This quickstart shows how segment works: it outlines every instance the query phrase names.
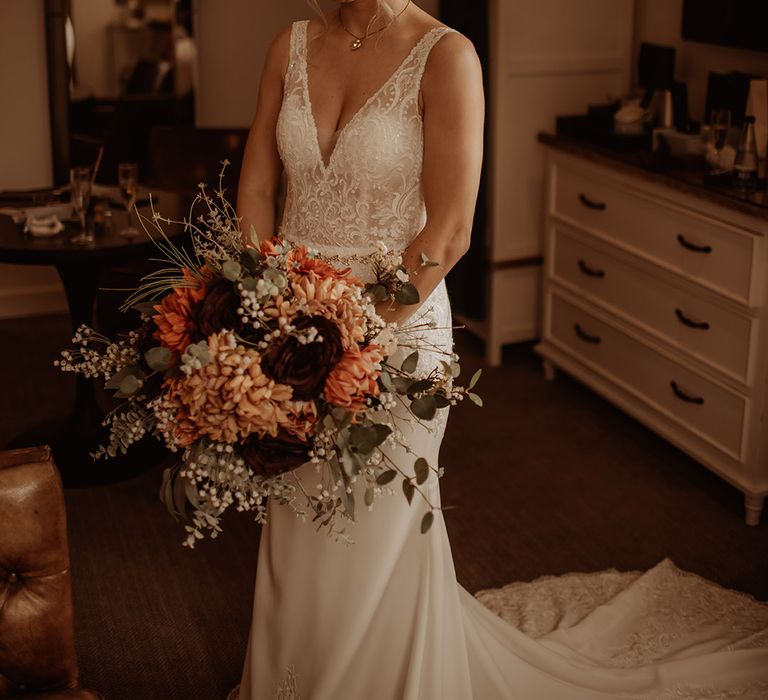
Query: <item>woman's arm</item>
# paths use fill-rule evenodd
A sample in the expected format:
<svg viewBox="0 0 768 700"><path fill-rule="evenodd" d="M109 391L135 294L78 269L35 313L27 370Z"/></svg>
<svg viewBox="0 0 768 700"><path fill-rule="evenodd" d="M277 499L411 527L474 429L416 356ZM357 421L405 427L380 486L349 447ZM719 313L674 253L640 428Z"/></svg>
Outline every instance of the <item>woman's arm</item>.
<svg viewBox="0 0 768 700"><path fill-rule="evenodd" d="M425 300L469 247L482 164L483 148L484 100L481 66L473 45L465 36L451 33L443 37L432 49L422 83L424 110L424 155L422 183L427 215L426 225L406 250L403 257L404 266L411 272L411 282L418 288L421 300ZM414 313L416 307L384 304L380 311L386 320L402 322ZM433 267L421 267L422 254L439 264Z"/></svg>
<svg viewBox="0 0 768 700"><path fill-rule="evenodd" d="M290 27L281 32L273 41L268 51L260 82L257 108L247 139L239 182L236 209L238 216L242 218L241 227L247 242L251 242L249 233L252 225L259 239L271 238L275 232L276 200L282 169L276 138L276 124L282 101L283 79L288 63L290 40Z"/></svg>

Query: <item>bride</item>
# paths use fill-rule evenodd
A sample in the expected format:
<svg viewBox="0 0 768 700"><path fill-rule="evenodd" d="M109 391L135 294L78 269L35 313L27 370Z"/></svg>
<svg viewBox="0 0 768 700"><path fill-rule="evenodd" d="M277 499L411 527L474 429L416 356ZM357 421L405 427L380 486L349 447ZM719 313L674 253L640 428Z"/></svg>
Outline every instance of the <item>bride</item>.
<svg viewBox="0 0 768 700"><path fill-rule="evenodd" d="M418 527L426 507L395 496L378 500L372 511L362 510L349 529L355 544L342 545L298 520L290 509L271 503L260 544L252 625L241 684L231 695L246 700L509 700L592 700L612 698L768 698L768 614L757 602L677 570L669 561L642 575L607 573L518 584L498 593L495 607L518 613L515 625L494 614L457 584L446 529L439 510L432 528L422 536ZM241 175L238 203L243 229L268 239L276 228L276 196L283 168L287 177L287 195L278 231L283 238L315 248L326 257L366 277L366 258L380 242L403 253L407 269L417 269L423 253L440 266L423 268L415 280L423 302L414 315L409 307L384 307L381 314L402 325L433 322L427 338L436 352L419 360L427 373L452 346L450 309L443 277L467 249L481 169L484 109L480 64L470 41L406 0L337 0L338 7L326 14L311 0L318 17L292 25L275 38L268 53ZM413 425L405 439L414 451L436 465L445 420L426 428ZM314 466L307 463L295 472L311 486ZM430 500L439 504L439 488L434 474L428 485ZM405 452L391 451L407 473L412 461Z"/></svg>

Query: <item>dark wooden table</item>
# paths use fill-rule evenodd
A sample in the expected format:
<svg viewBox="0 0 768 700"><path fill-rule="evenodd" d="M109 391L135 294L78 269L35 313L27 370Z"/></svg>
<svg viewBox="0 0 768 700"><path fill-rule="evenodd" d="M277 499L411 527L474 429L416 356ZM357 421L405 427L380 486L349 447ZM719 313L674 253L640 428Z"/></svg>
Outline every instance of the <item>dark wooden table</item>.
<svg viewBox="0 0 768 700"><path fill-rule="evenodd" d="M23 228L7 216L0 215L0 262L13 264L54 266L62 281L66 295L73 332L82 324L93 325L95 304L100 274L105 268L148 260L159 253L151 238L144 232L134 239L123 238L118 234L127 221L127 212L114 208L111 230L96 234L94 244L85 246L71 243L71 238L79 231L79 224L67 221L65 231L51 238L34 238L24 234ZM108 439L106 431L101 425L104 414L98 403L93 381L77 374L73 410L68 417L53 424L36 426L13 440L10 447L50 444L66 485L81 485L109 482L130 476L145 470L163 458L166 450L150 437L132 447L126 456L94 464L89 454ZM180 219L187 214L190 198L170 192L152 192L155 210L172 219ZM179 244L187 238L182 226L164 226L168 236ZM140 204L139 212L148 217L152 214L148 204Z"/></svg>

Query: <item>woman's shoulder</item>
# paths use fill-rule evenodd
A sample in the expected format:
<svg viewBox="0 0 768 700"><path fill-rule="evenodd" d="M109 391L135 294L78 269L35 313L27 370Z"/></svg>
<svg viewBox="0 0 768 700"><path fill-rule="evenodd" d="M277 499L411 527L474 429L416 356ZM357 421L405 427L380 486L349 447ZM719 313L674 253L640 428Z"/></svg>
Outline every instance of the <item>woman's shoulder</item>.
<svg viewBox="0 0 768 700"><path fill-rule="evenodd" d="M482 65L472 41L460 32L447 27L448 31L440 32L438 41L431 47L424 69L421 85L426 100L436 97L441 98L451 94L469 94L482 84Z"/></svg>
<svg viewBox="0 0 768 700"><path fill-rule="evenodd" d="M432 30L446 30L438 33L438 39L430 51L427 71L434 74L448 73L458 68L479 65L479 59L474 45L470 39L460 32L442 23L436 23Z"/></svg>

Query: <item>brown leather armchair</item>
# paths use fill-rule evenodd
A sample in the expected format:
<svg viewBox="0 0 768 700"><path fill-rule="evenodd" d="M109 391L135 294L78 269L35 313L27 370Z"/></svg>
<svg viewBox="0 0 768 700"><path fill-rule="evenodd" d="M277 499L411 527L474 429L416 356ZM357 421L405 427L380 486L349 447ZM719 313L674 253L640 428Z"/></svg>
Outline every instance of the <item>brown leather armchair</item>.
<svg viewBox="0 0 768 700"><path fill-rule="evenodd" d="M0 698L11 700L98 700L102 695L77 687L78 673L74 642L73 617L65 509L60 477L47 447L0 452Z"/></svg>

